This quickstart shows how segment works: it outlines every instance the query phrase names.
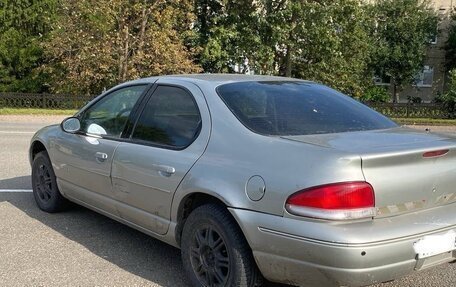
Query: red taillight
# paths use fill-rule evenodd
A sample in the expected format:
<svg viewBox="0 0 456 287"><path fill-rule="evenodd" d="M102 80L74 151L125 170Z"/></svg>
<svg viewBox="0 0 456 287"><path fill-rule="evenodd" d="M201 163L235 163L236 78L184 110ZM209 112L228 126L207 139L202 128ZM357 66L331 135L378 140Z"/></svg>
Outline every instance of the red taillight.
<svg viewBox="0 0 456 287"><path fill-rule="evenodd" d="M445 155L450 151L447 149L443 149L445 150L440 150L425 152L423 155L424 159L425 158L439 157Z"/></svg>
<svg viewBox="0 0 456 287"><path fill-rule="evenodd" d="M286 203L286 209L293 214L326 219L339 220L353 219L371 217L375 215L375 195L372 186L366 182L343 182L314 187L302 190L290 196Z"/></svg>

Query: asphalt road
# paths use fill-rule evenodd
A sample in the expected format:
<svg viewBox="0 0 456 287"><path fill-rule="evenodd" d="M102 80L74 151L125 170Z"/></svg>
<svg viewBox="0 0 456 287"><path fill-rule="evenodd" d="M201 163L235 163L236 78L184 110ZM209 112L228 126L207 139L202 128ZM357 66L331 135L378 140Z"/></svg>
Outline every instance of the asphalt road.
<svg viewBox="0 0 456 287"><path fill-rule="evenodd" d="M186 286L181 264L179 250L98 214L81 207L75 207L67 212L56 214L47 214L38 210L34 203L32 194L26 191L31 190L30 169L27 156L29 141L33 133L42 126L58 121L59 117L43 118L0 117L0 286L156 286L171 287ZM393 282L377 285L377 287L434 286L445 287L456 286L456 264L446 264ZM455 126L443 131L456 132Z"/></svg>

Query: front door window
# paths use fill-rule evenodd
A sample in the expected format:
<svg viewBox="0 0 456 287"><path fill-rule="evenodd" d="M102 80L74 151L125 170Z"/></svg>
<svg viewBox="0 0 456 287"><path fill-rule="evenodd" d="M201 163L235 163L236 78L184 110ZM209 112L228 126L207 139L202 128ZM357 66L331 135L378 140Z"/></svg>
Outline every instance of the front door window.
<svg viewBox="0 0 456 287"><path fill-rule="evenodd" d="M123 131L131 111L147 86L145 85L140 85L136 86L132 86L119 89L105 96L84 112L81 118L81 127L82 131L88 134L112 137L117 138L121 137Z"/></svg>

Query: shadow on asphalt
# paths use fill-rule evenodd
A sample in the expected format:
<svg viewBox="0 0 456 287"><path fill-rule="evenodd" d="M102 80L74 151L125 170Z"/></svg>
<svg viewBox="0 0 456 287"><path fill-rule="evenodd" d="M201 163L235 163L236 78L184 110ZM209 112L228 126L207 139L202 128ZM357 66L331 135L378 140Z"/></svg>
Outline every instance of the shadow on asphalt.
<svg viewBox="0 0 456 287"><path fill-rule="evenodd" d="M30 176L20 176L22 177L17 177L13 178L0 180L0 189L31 189L31 180Z"/></svg>
<svg viewBox="0 0 456 287"><path fill-rule="evenodd" d="M173 247L104 216L77 205L72 206L68 212L49 214L39 210L35 204L32 193L0 193L0 202L6 201L23 211L30 217L39 221L67 238L80 244L96 255L114 264L128 272L160 285L168 287L187 286L183 272L179 249ZM4 180L0 180L0 186L7 186L11 188L9 184L30 180L28 176ZM287 285L280 285L269 283L268 287L284 287Z"/></svg>

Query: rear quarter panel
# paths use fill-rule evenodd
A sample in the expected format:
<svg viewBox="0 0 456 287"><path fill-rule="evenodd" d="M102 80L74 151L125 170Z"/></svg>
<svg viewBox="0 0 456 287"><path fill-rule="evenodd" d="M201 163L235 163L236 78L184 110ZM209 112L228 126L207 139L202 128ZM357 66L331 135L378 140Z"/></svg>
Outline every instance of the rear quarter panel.
<svg viewBox="0 0 456 287"><path fill-rule="evenodd" d="M209 84L199 83L200 87L205 95L210 109L212 121L212 129L208 147L203 155L189 172L180 185L173 201L172 221L176 222L178 208L182 199L189 194L196 192L203 192L214 196L218 198L230 207L253 210L278 215L284 215L284 205L288 196L302 189L312 186L333 182L364 180L360 157L309 144L305 144L268 136L259 135L254 133L241 124L217 95L213 86ZM266 187L265 196L260 200L256 201L250 200L245 191L247 181L254 175L259 175L264 179Z"/></svg>

